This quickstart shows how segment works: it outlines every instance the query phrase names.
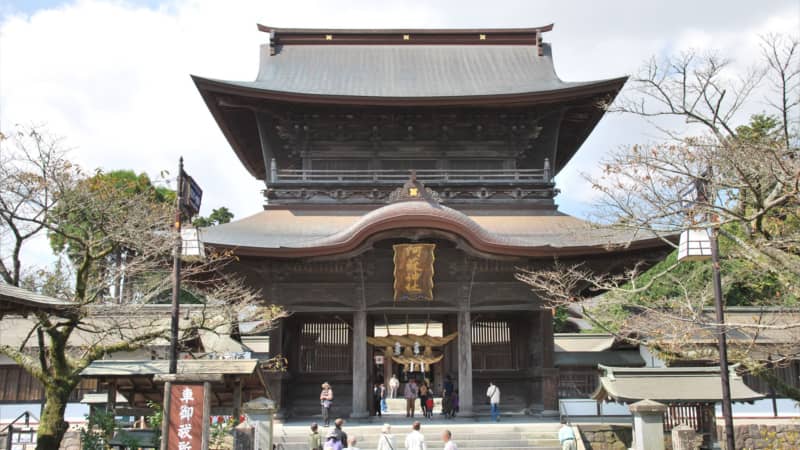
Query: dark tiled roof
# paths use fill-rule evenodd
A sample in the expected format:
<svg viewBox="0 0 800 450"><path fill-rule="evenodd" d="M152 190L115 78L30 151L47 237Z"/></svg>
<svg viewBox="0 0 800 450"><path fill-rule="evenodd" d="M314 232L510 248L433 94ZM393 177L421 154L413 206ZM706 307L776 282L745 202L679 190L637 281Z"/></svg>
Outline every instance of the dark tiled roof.
<svg viewBox="0 0 800 450"><path fill-rule="evenodd" d="M575 352L571 351L554 353L554 367L594 367L600 364L629 367L644 366L645 362L642 358L638 350L611 350L607 351L583 351Z"/></svg>
<svg viewBox="0 0 800 450"><path fill-rule="evenodd" d="M600 385L592 397L597 400L612 400L628 403L646 399L661 402L715 402L721 400L720 367L702 368L637 368L607 367L602 365L598 367L604 372L600 379ZM731 398L735 401L750 401L764 397L745 385L741 377L736 374L735 370L731 370L730 375Z"/></svg>
<svg viewBox="0 0 800 450"><path fill-rule="evenodd" d="M542 57L535 45L308 45L284 46L276 55L262 55L260 68L256 81L244 82L212 80L222 84L257 91L328 96L400 98L415 98L472 97L566 91L571 89L606 84L619 84L614 92L623 84L624 78L592 82L563 82L556 76L549 45L545 45Z"/></svg>
<svg viewBox="0 0 800 450"><path fill-rule="evenodd" d="M68 313L76 310L76 303L43 295L21 288L3 283L0 283L0 318L5 314L26 315L33 312L39 311Z"/></svg>

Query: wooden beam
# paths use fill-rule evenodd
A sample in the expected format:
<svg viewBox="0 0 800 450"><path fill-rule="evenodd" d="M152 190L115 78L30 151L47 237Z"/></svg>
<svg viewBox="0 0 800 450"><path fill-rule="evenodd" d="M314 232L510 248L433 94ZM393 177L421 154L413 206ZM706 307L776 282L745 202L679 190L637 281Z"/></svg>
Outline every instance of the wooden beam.
<svg viewBox="0 0 800 450"><path fill-rule="evenodd" d="M211 383L224 383L224 374L158 374L154 376L154 382L169 382L192 383L210 382Z"/></svg>

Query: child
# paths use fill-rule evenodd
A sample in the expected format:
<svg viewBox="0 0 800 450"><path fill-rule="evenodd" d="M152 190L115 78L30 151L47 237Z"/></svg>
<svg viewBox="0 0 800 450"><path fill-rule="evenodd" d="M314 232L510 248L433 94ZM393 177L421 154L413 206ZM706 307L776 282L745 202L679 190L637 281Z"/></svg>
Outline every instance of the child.
<svg viewBox="0 0 800 450"><path fill-rule="evenodd" d="M457 389L456 388L451 396L451 402L450 417L455 417L459 407L459 394Z"/></svg>
<svg viewBox="0 0 800 450"><path fill-rule="evenodd" d="M426 402L426 411L428 419L432 418L433 413L434 401L434 400L431 394L430 393L427 397Z"/></svg>
<svg viewBox="0 0 800 450"><path fill-rule="evenodd" d="M322 440L321 436L318 432L318 423L312 423L310 427L311 431L309 438L309 450L322 450Z"/></svg>

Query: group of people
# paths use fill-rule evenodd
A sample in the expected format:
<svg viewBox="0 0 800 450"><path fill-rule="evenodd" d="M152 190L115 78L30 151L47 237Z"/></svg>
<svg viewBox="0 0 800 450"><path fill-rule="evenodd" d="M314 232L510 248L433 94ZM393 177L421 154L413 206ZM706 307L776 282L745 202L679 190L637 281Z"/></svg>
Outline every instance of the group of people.
<svg viewBox="0 0 800 450"><path fill-rule="evenodd" d="M434 405L434 393L425 379L419 382L412 377L405 386L403 395L406 401L406 417L414 418L415 414L415 401L419 399L423 417L431 419L433 415ZM388 391L383 383L376 383L373 387L373 404L376 415L380 416L388 409L386 399L390 397L395 398L400 381L393 375L389 383ZM451 376L447 375L443 384L442 401L442 414L447 418L454 418L459 408L459 397ZM320 395L320 401L323 423L326 428L330 423L330 413L333 400L333 391L329 383L324 382ZM499 421L500 388L491 381L486 393L488 403L491 408L491 417L493 421Z"/></svg>
<svg viewBox="0 0 800 450"><path fill-rule="evenodd" d="M334 428L326 435L324 441L318 430L318 424L312 423L309 441L310 450L340 450L344 448L358 450L356 437L349 438L342 428L344 420L338 417L334 422ZM416 398L420 398L424 417L431 418L433 410L433 393L424 380L418 385L416 380L412 378L405 386L404 395L406 402L406 417L414 417L414 405ZM443 397L442 412L447 417L454 417L458 408L458 393L451 378L448 374L443 385ZM393 375L389 384L389 393L381 382L373 387L373 397L376 401L377 415L381 416L381 411L386 411L386 402L387 394L394 399L400 382ZM415 421L412 426L412 431L405 437L405 450L426 450L425 438L420 431L420 422ZM330 420L330 412L333 400L333 390L328 382L322 384L320 399L324 426L328 428ZM493 421L499 421L500 388L491 381L485 395L491 407L491 417ZM562 420L562 425L558 436L563 450L576 450L576 435L566 421ZM390 424L384 424L377 445L377 450L396 450ZM457 445L453 442L450 430L443 430L442 437L445 450L458 450Z"/></svg>
<svg viewBox="0 0 800 450"><path fill-rule="evenodd" d="M341 450L345 448L352 450L358 450L357 446L358 442L355 437L348 437L342 428L345 420L338 418L334 421L335 427L323 438L320 434L316 423L311 424L311 432L309 436L309 450ZM412 425L412 431L406 435L404 445L405 450L427 450L425 439L420 430L422 425L416 420ZM395 443L390 424L384 424L377 442L376 450L399 450ZM444 430L441 436L443 444L443 450L458 450L458 446L452 439L452 433L448 430Z"/></svg>
<svg viewBox="0 0 800 450"><path fill-rule="evenodd" d="M433 417L434 403L434 394L427 381L423 380L420 382L413 378L405 385L404 392L404 397L406 401L406 417L414 418L415 412L415 402L418 397L420 403L421 411L424 417L431 419ZM451 410L443 408L443 412L449 413Z"/></svg>

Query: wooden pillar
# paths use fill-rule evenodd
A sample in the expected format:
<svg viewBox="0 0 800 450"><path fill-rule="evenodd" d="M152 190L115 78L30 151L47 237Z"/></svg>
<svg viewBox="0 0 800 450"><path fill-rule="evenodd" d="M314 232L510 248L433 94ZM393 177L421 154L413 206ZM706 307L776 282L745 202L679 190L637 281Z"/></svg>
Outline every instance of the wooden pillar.
<svg viewBox="0 0 800 450"><path fill-rule="evenodd" d="M160 450L168 450L169 420L171 402L171 381L166 381L164 385L164 390L162 410L163 414L161 436L162 436Z"/></svg>
<svg viewBox="0 0 800 450"><path fill-rule="evenodd" d="M368 383L367 352L367 319L365 311L361 310L353 313L353 349L352 406L351 418L363 418L368 417L368 391L367 387Z"/></svg>
<svg viewBox="0 0 800 450"><path fill-rule="evenodd" d="M542 391L543 415L558 415L558 386L559 378L558 369L554 368L554 347L553 324L553 316L551 310L547 309L540 310L540 319L542 346Z"/></svg>
<svg viewBox="0 0 800 450"><path fill-rule="evenodd" d="M473 393L472 370L471 328L470 312L467 310L459 310L457 319L458 335L458 376L459 398L459 416L468 417L473 415Z"/></svg>
<svg viewBox="0 0 800 450"><path fill-rule="evenodd" d="M108 386L107 399L106 410L109 412L114 412L116 409L117 382L117 378L113 378L109 381Z"/></svg>
<svg viewBox="0 0 800 450"><path fill-rule="evenodd" d="M444 375L449 375L456 378L458 371L458 348L457 350L458 341L456 340L448 344L442 349L444 356ZM458 330L456 317L452 315L448 315L443 320L443 335L446 336Z"/></svg>
<svg viewBox="0 0 800 450"><path fill-rule="evenodd" d="M272 399L275 403L276 410L275 417L282 420L286 416L287 404L283 394L284 386L283 380L285 376L291 373L293 369L296 369L297 359L297 351L290 351L289 346L298 347L297 342L285 342L284 337L285 331L287 327L297 327L296 321L292 318L285 318L277 321L274 326L269 332L269 351L270 357L284 356L288 358L290 367L286 369L289 373L285 374L280 372L271 374L267 379L268 388ZM299 329L293 334L299 337ZM290 336L294 333L289 333Z"/></svg>
<svg viewBox="0 0 800 450"><path fill-rule="evenodd" d="M234 381L234 383L232 395L233 395L232 402L232 415L237 419L241 416L242 398L242 377L237 377Z"/></svg>
<svg viewBox="0 0 800 450"><path fill-rule="evenodd" d="M203 402L202 421L203 425L201 437L201 450L208 450L210 443L210 421L211 399L212 394L211 383L207 381L203 382L204 391Z"/></svg>

